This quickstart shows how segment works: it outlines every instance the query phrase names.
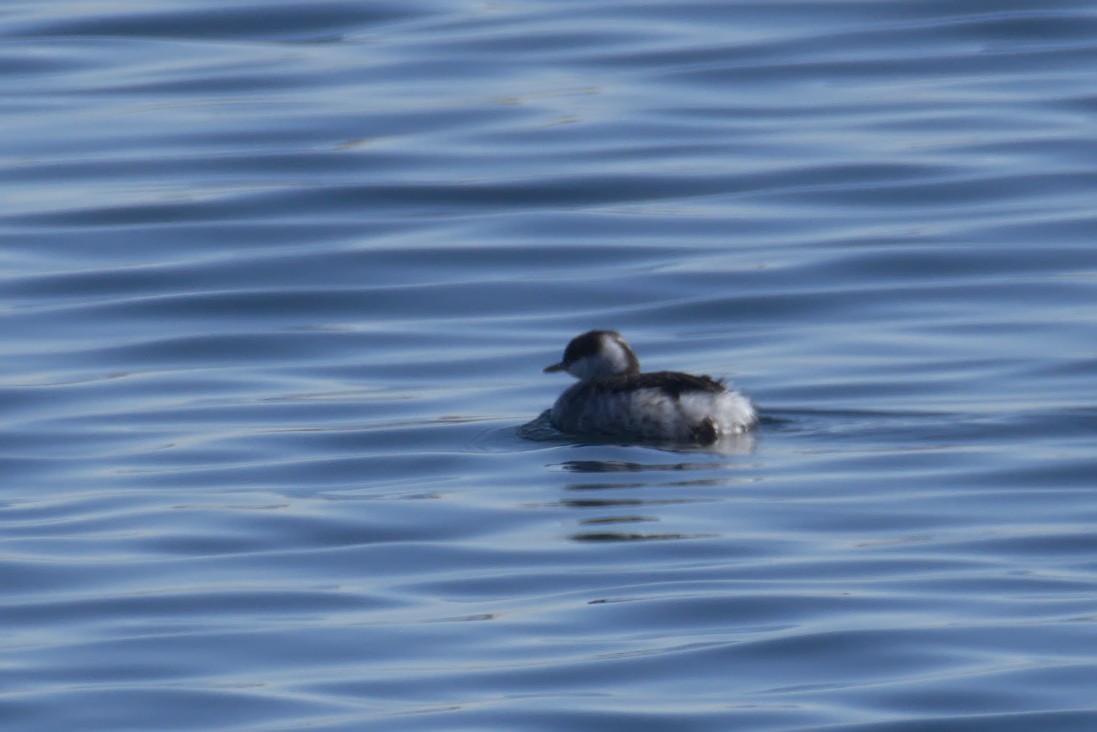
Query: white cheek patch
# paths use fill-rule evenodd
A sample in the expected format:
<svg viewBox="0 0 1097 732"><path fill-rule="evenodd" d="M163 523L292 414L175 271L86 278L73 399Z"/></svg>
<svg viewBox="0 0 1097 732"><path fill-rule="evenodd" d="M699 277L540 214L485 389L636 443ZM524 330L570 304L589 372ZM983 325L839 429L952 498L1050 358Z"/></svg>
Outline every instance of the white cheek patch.
<svg viewBox="0 0 1097 732"><path fill-rule="evenodd" d="M568 373L580 380L583 380L597 375L599 361L595 357L587 356L572 363L567 369Z"/></svg>
<svg viewBox="0 0 1097 732"><path fill-rule="evenodd" d="M603 357L609 364L613 373L624 373L628 371L630 366L630 360L624 348L615 339L609 338L603 342Z"/></svg>

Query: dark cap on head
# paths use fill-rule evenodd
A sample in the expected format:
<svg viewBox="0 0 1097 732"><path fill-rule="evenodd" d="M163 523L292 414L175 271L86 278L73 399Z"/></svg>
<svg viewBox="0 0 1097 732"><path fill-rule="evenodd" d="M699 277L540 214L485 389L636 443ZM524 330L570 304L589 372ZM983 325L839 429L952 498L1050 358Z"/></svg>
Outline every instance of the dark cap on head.
<svg viewBox="0 0 1097 732"><path fill-rule="evenodd" d="M574 363L588 356L597 356L603 352L603 339L611 339L619 344L627 355L629 362L630 371L638 371L639 367L638 361L629 346L618 332L611 330L591 330L572 339L565 349L562 361L545 368L544 372L548 373L566 370Z"/></svg>

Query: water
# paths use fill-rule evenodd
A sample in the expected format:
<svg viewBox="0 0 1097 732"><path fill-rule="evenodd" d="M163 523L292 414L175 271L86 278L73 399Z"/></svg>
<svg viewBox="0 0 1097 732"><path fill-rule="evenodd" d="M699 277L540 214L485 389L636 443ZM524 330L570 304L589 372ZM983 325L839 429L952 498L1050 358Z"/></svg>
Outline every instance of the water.
<svg viewBox="0 0 1097 732"><path fill-rule="evenodd" d="M0 409L0 719L8 730L858 730L1085 730L1097 728L1097 450L1097 254L1096 15L1091 2L746 2L196 1L109 3L26 0L6 3L0 18L0 234L2 238ZM528 427L568 382L542 372L572 336L593 326L621 329L647 366L725 375L755 399L766 420L756 434L715 453L589 442Z"/></svg>

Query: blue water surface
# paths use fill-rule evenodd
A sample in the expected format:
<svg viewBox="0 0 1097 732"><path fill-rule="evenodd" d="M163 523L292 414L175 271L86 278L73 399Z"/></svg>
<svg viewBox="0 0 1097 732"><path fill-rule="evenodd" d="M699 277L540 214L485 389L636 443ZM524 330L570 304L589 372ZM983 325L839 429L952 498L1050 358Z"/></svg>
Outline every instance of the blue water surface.
<svg viewBox="0 0 1097 732"><path fill-rule="evenodd" d="M0 590L0 724L20 732L155 730L630 730L1053 731L1097 728L1097 7L1081 0L838 1L307 0L9 0L0 11ZM598 442L557 434L535 421L568 381L542 372L571 337L594 326L622 330L647 366L725 376L754 398L765 419L757 433L710 451Z"/></svg>

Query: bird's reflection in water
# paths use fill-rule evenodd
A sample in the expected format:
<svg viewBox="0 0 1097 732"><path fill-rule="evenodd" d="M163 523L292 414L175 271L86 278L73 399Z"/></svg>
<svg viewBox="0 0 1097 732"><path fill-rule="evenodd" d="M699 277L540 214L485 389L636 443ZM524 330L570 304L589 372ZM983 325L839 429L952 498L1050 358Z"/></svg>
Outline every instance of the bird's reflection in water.
<svg viewBox="0 0 1097 732"><path fill-rule="evenodd" d="M642 463L635 460L570 460L554 466L582 480L573 480L563 486L567 494L559 505L595 514L578 520L581 529L569 535L571 540L583 542L662 541L711 537L711 533L665 531L664 512L657 507L718 502L723 498L712 489L730 488L756 478L744 474L735 463L713 460Z"/></svg>

